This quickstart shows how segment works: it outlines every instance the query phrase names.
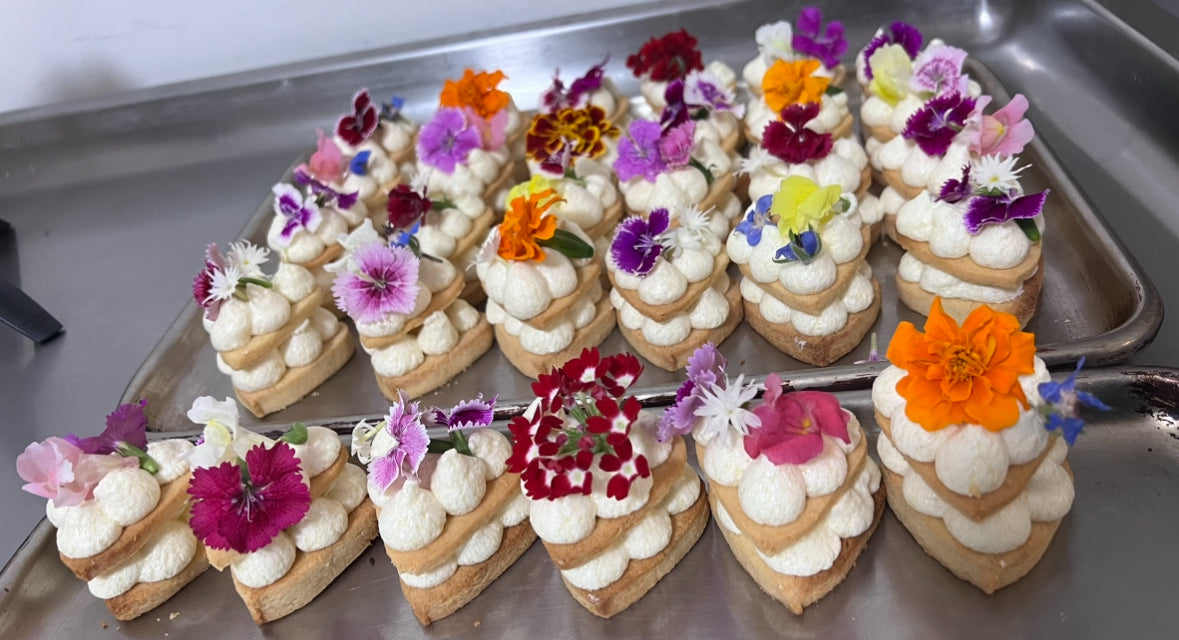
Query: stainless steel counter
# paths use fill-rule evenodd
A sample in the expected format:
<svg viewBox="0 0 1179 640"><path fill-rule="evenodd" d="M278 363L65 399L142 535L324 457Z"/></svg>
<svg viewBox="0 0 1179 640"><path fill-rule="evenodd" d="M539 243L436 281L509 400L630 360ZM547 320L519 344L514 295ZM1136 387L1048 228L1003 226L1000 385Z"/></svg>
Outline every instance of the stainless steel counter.
<svg viewBox="0 0 1179 640"><path fill-rule="evenodd" d="M14 460L28 442L57 434L98 431L135 370L183 306L190 303L189 284L205 242L231 240L290 161L312 142L315 128L329 126L355 88L367 84L379 95L400 86L432 86L467 65L503 67L510 75L509 87L524 106L547 85L553 65L571 69L606 50L614 53L611 74L628 91L634 88L621 58L654 31L679 23L701 36L705 56L740 66L754 54L753 30L764 22L797 14L767 1L737 3L669 18L667 5L591 18L597 28L592 42L579 37L579 28L548 25L509 48L489 41L394 50L138 93L118 99L0 116L0 216L14 224L16 244L0 239L0 274L14 280L65 323L66 334L39 348L11 331L0 329L0 508L0 557L9 558L41 516L42 500L21 493ZM1074 0L939 2L934 11L893 11L848 0L821 3L826 14L844 19L853 50L866 42L877 24L900 17L967 49L993 69L1010 90L1027 94L1038 132L1144 266L1168 305L1179 305L1179 285L1171 257L1179 239L1179 216L1174 212L1175 176L1179 175L1179 124L1173 116L1179 67L1173 57L1179 41L1148 41L1100 6ZM1118 15L1157 39L1179 34L1179 17L1146 0L1118 3ZM1154 344L1130 359L1136 364L1179 364L1179 331L1169 318ZM436 95L407 95L421 117ZM445 65L414 64L423 51Z"/></svg>

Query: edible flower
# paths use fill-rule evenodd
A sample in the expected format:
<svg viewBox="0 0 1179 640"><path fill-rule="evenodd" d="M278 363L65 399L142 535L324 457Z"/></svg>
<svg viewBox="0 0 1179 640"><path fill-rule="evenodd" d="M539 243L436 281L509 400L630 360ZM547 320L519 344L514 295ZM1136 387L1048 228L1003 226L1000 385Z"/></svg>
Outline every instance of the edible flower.
<svg viewBox="0 0 1179 640"><path fill-rule="evenodd" d="M624 500L637 479L650 477L650 467L645 456L636 452L630 441L630 434L642 407L634 397L622 397L639 376L643 368L634 355L624 354L602 357L596 348L587 348L578 356L540 376L531 386L537 399L525 414L512 419L509 426L514 438L512 455L507 460L507 471L520 474L525 494L534 499L555 499L573 494L589 495L593 490L595 467L604 473L607 497Z"/></svg>
<svg viewBox="0 0 1179 640"><path fill-rule="evenodd" d="M779 231L784 236L791 232L801 233L812 226L820 226L837 213L833 207L843 199L842 190L839 185L829 185L821 188L814 182L803 176L793 175L781 181L778 191L772 196L771 213L778 218Z"/></svg>
<svg viewBox="0 0 1179 640"><path fill-rule="evenodd" d="M352 147L358 147L370 138L376 129L379 122L377 106L373 102L367 89L361 89L354 96L352 100L352 112L344 115L338 120L335 131L337 136Z"/></svg>
<svg viewBox="0 0 1179 640"><path fill-rule="evenodd" d="M788 60L794 58L793 39L793 29L790 22L785 20L772 23L763 24L755 30L755 40L760 54L765 62L770 65L774 59Z"/></svg>
<svg viewBox="0 0 1179 640"><path fill-rule="evenodd" d="M694 431L694 438L705 446L717 439L727 441L734 435L742 437L761 424L760 418L746 408L761 387L755 383L745 385L743 375L731 383L726 374L727 361L712 342L708 342L695 350L688 360L687 378L677 391L675 403L663 411L657 430L657 438L661 443L677 435L685 435Z"/></svg>
<svg viewBox="0 0 1179 640"><path fill-rule="evenodd" d="M943 310L940 297L935 297L922 334L909 321L900 323L886 352L890 363L908 372L897 384L897 392L906 399L905 416L928 431L937 431L951 424L976 423L991 431L999 431L1017 423L1021 409L1029 406L1019 382L1019 376L1034 373L1034 334L1020 331L1018 321L1013 315L996 312L986 305L976 308L960 326Z"/></svg>
<svg viewBox="0 0 1179 640"><path fill-rule="evenodd" d="M878 49L867 59L869 64L865 67L875 69L868 86L870 92L891 106L895 106L903 98L908 95L912 69L912 60L900 44L888 44Z"/></svg>
<svg viewBox="0 0 1179 640"><path fill-rule="evenodd" d="M1040 240L1040 231L1033 219L1041 213L1050 189L1024 196L1017 177L1025 168L1014 168L1015 157L1001 158L997 156L986 156L963 167L961 178L947 180L940 190L938 199L953 204L969 199L963 219L966 228L972 235L977 234L987 225L1015 221L1031 242Z"/></svg>
<svg viewBox="0 0 1179 640"><path fill-rule="evenodd" d="M542 96L542 104L549 114L563 109L588 107L588 99L591 94L601 88L605 73L604 68L609 59L608 55L601 63L592 67L582 76L574 80L567 89L559 76L559 70L554 73L553 82Z"/></svg>
<svg viewBox="0 0 1179 640"><path fill-rule="evenodd" d="M347 162L339 148L334 141L324 135L321 128L317 133L317 150L311 154L309 161L309 171L320 180L330 182L338 182L342 180ZM300 166L306 170L305 166Z"/></svg>
<svg viewBox="0 0 1179 640"><path fill-rule="evenodd" d="M226 257L226 263L236 265L244 276L255 277L263 277L261 266L267 262L270 252L269 248L252 244L246 241L236 241L230 243L230 248Z"/></svg>
<svg viewBox="0 0 1179 640"><path fill-rule="evenodd" d="M546 215L550 207L563 200L551 188L542 192L531 194L527 197L517 197L510 202L503 221L499 226L500 241L497 254L503 259L516 261L523 260L542 261L546 255L539 242L553 238L557 230L557 220L554 216Z"/></svg>
<svg viewBox="0 0 1179 640"><path fill-rule="evenodd" d="M366 149L356 154L349 162L349 172L355 175L364 176L368 173L368 163L372 154L371 150Z"/></svg>
<svg viewBox="0 0 1179 640"><path fill-rule="evenodd" d="M421 128L416 148L417 156L424 164L439 170L448 175L454 172L456 165L466 163L469 153L482 145L479 131L469 123L468 119L461 110L452 108L442 108L437 111L432 119Z"/></svg>
<svg viewBox="0 0 1179 640"><path fill-rule="evenodd" d="M212 467L226 461L235 461L257 444L270 444L270 439L239 426L238 406L235 400L228 397L221 401L209 396L203 396L195 399L186 415L193 423L205 425L195 447L188 451L186 458L190 468L199 468Z"/></svg>
<svg viewBox="0 0 1179 640"><path fill-rule="evenodd" d="M313 196L304 196L294 187L285 183L276 183L272 188L274 199L273 207L276 214L284 219L284 224L278 235L275 244L282 248L288 247L296 233L303 230L313 233L318 229L323 220L322 214Z"/></svg>
<svg viewBox="0 0 1179 640"><path fill-rule="evenodd" d="M868 356L866 359L853 362L853 364L867 364L880 362L884 359L880 355L878 349L878 341L877 334L874 330L870 335L870 348Z"/></svg>
<svg viewBox="0 0 1179 640"><path fill-rule="evenodd" d="M1079 409L1083 405L1103 411L1109 411L1110 407L1093 395L1075 388L1077 376L1086 361L1082 356L1073 373L1063 382L1048 381L1038 384L1037 391L1048 404L1040 408L1047 414L1045 429L1051 432L1059 429L1067 444L1073 447L1077 435L1083 430L1084 422L1079 416Z"/></svg>
<svg viewBox="0 0 1179 640"><path fill-rule="evenodd" d="M768 194L759 198L748 211L745 218L735 227L734 232L744 235L748 244L756 247L761 241L763 227L770 221L773 198L773 194Z"/></svg>
<svg viewBox="0 0 1179 640"><path fill-rule="evenodd" d="M505 109L510 102L509 94L497 88L499 83L507 77L500 69L492 72L481 71L477 72L467 67L459 80L446 80L439 100L441 106L459 109L468 109L481 118L488 121Z"/></svg>
<svg viewBox="0 0 1179 640"><path fill-rule="evenodd" d="M411 403L403 396L391 406L388 415L382 424L387 437L374 442L369 469L375 486L384 491L402 475L415 476L426 453L429 445L429 440L423 420L423 414L417 402Z"/></svg>
<svg viewBox="0 0 1179 640"><path fill-rule="evenodd" d="M763 95L767 105L776 112L780 112L792 104L804 104L810 102L820 102L828 87L830 79L825 77L816 77L811 75L820 68L820 61L809 59L793 61L778 60L767 71L762 80Z"/></svg>
<svg viewBox="0 0 1179 640"><path fill-rule="evenodd" d="M818 116L821 107L818 103L810 102L803 104L792 104L781 112L781 118L769 122L763 131L762 147L772 155L789 164L798 164L825 158L833 148L831 133L818 133L806 127L806 123Z"/></svg>
<svg viewBox="0 0 1179 640"><path fill-rule="evenodd" d="M978 98L973 112L967 122L972 125L969 130L969 148L972 153L981 156L993 155L1008 156L1019 154L1034 137L1034 129L1031 123L1024 117L1029 106L1027 98L1021 94L1016 94L1007 105L990 115L983 113L992 100L991 96L983 95Z"/></svg>
<svg viewBox="0 0 1179 640"><path fill-rule="evenodd" d="M707 116L709 112L731 112L735 117L740 118L744 116L744 105L739 103L734 92L715 74L707 70L694 70L688 74L682 83L682 100L687 106L704 111L693 116L694 119L701 119Z"/></svg>
<svg viewBox="0 0 1179 640"><path fill-rule="evenodd" d="M966 95L968 88L968 77L962 73L962 67L967 55L966 51L945 45L930 46L920 53L912 63L912 74L910 78L910 88L913 92L930 96L935 96L953 92Z"/></svg>
<svg viewBox="0 0 1179 640"><path fill-rule="evenodd" d="M840 57L846 52L848 45L844 35L844 27L840 21L831 21L824 30L822 26L822 11L817 7L809 6L803 8L796 23L797 30L792 39L792 48L803 55L820 60L826 68L831 69L838 65Z"/></svg>
<svg viewBox="0 0 1179 640"><path fill-rule="evenodd" d="M352 254L357 269L338 272L331 288L337 305L355 321L365 323L377 322L392 313L409 314L415 307L419 290L419 260L410 249L403 247L392 247L379 244L369 244L356 249Z"/></svg>
<svg viewBox="0 0 1179 640"><path fill-rule="evenodd" d="M403 97L393 94L388 102L381 104L380 113L381 120L393 122L401 121L406 118L402 113L405 101Z"/></svg>
<svg viewBox="0 0 1179 640"><path fill-rule="evenodd" d="M603 155L607 151L606 138L619 136L620 130L606 120L606 114L600 107L591 106L584 109L562 108L548 114L539 114L533 118L526 137L526 152L529 158L540 163L542 170L552 174L565 175L577 158L585 157L594 158Z"/></svg>
<svg viewBox="0 0 1179 640"><path fill-rule="evenodd" d="M617 160L612 164L619 180L626 181L639 177L654 183L660 174L679 169L690 164L695 122L688 120L666 129L658 123L645 120L636 120L631 122L627 135L620 140Z"/></svg>
<svg viewBox="0 0 1179 640"><path fill-rule="evenodd" d="M616 235L610 247L611 258L621 271L641 277L648 275L655 266L656 261L665 250L663 235L667 232L670 225L670 217L667 208L655 208L646 219L640 216L630 216L620 224Z"/></svg>
<svg viewBox="0 0 1179 640"><path fill-rule="evenodd" d="M219 316L220 305L234 295L245 300L245 288L249 283L271 289L272 285L269 281L245 273L241 265L232 260L228 261L222 256L215 242L206 246L204 269L194 277L192 287L194 299L199 306L205 309L205 318L214 322ZM243 243L242 255L262 255L264 259L265 254L251 249L254 245Z"/></svg>
<svg viewBox="0 0 1179 640"><path fill-rule="evenodd" d="M953 92L934 97L909 117L901 134L906 139L914 141L922 151L931 156L940 156L944 155L956 136L965 128L966 120L975 107L975 100L962 93Z"/></svg>
<svg viewBox="0 0 1179 640"><path fill-rule="evenodd" d="M923 36L917 28L907 23L900 21L894 21L889 25L888 29L875 36L864 49L865 71L866 77L870 80L874 79L875 72L873 67L872 56L876 51L889 45L897 45L910 61L917 56L923 43Z"/></svg>
<svg viewBox="0 0 1179 640"><path fill-rule="evenodd" d="M800 233L789 231L788 242L776 251L772 261L776 263L784 263L798 261L809 265L822 249L821 238L812 228Z"/></svg>
<svg viewBox="0 0 1179 640"><path fill-rule="evenodd" d="M158 463L145 452L147 445L146 427L147 421L144 411L147 401L142 399L140 402L123 404L106 417L105 429L99 435L82 438L72 434L66 436L66 440L88 454L116 454L120 456L136 458L141 468L153 474L159 471Z"/></svg>
<svg viewBox="0 0 1179 640"><path fill-rule="evenodd" d="M296 182L302 185L308 186L315 198L315 202L319 207L334 206L343 210L351 209L359 199L359 193L355 191L348 193L342 193L338 192L316 177L321 175L313 167L302 164L293 169L293 177ZM333 178L323 178L337 182L342 178L344 162ZM332 148L338 150L333 142L328 141Z"/></svg>
<svg viewBox="0 0 1179 640"><path fill-rule="evenodd" d="M92 498L94 488L109 472L119 468L131 468L137 465L135 458L112 455L88 454L65 438L51 437L43 441L31 443L16 459L17 474L26 482L21 488L28 493L51 500L56 507L77 506Z"/></svg>
<svg viewBox="0 0 1179 640"><path fill-rule="evenodd" d="M422 221L428 211L433 208L433 202L427 197L425 188L420 192L403 183L398 185L389 192L387 206L387 223L393 230L402 230L411 228Z"/></svg>
<svg viewBox="0 0 1179 640"><path fill-rule="evenodd" d="M643 45L638 52L629 56L626 61L626 66L638 77L644 77L657 82L683 79L690 71L703 69L701 52L697 49L697 39L682 29L657 38L652 38Z"/></svg>
<svg viewBox="0 0 1179 640"><path fill-rule="evenodd" d="M282 531L300 522L309 509L311 497L293 447L284 442L277 442L268 448L265 444L254 445L246 454L244 461L227 461L212 467L194 469L188 493L193 499L190 524L197 537L208 547L214 549L231 549L240 553L252 553L268 545Z"/></svg>
<svg viewBox="0 0 1179 640"><path fill-rule="evenodd" d="M850 417L843 411L834 395L818 391L801 391L782 393L782 381L775 372L766 377L764 401L752 411L760 420L760 426L750 430L743 440L744 450L751 459L763 455L775 465L790 464L803 464L823 453L825 435L850 443L847 425Z"/></svg>

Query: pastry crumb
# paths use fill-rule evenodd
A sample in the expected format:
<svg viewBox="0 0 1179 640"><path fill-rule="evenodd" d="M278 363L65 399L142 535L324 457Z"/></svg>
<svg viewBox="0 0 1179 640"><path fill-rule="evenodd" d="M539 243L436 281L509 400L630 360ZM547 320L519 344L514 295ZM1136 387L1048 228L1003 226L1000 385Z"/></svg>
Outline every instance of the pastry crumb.
<svg viewBox="0 0 1179 640"><path fill-rule="evenodd" d="M178 617L180 616L180 612L171 612L169 615L169 620L174 620Z"/></svg>
<svg viewBox="0 0 1179 640"><path fill-rule="evenodd" d="M108 623L104 621L100 621L100 625L103 630L104 628L104 630L108 628Z"/></svg>
<svg viewBox="0 0 1179 640"><path fill-rule="evenodd" d="M474 628L475 627L477 627L481 626L481 621L477 620L473 623Z"/></svg>

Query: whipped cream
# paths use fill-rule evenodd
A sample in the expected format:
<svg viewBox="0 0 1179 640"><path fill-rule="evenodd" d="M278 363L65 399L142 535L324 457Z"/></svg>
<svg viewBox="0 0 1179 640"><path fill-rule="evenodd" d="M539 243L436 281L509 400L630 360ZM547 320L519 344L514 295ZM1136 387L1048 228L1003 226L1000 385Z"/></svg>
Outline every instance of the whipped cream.
<svg viewBox="0 0 1179 640"><path fill-rule="evenodd" d="M127 562L110 572L96 577L87 582L88 589L96 597L107 599L116 597L128 591L136 584L142 582L156 582L169 579L179 574L191 561L197 550L197 539L185 522L176 520L164 523L157 534Z"/></svg>
<svg viewBox="0 0 1179 640"><path fill-rule="evenodd" d="M768 322L779 324L791 324L798 333L808 336L825 336L833 334L845 328L851 315L869 308L875 299L875 291L871 281L871 271L866 262L860 265L850 281L848 287L843 296L824 307L818 315L812 315L788 306L747 278L743 278L740 284L743 298L753 304L758 305L759 311Z"/></svg>
<svg viewBox="0 0 1179 640"><path fill-rule="evenodd" d="M519 339L521 346L530 353L543 355L559 352L572 344L576 331L590 324L596 313L596 305L603 295L600 283L596 279L590 286L585 295L574 302L562 320L543 330L534 327L526 322L518 320L492 300L487 300L487 320L494 325L502 325L508 333Z"/></svg>
<svg viewBox="0 0 1179 640"><path fill-rule="evenodd" d="M425 180L429 193L444 194L449 199L464 195L482 196L484 192L499 176L511 159L510 151L506 145L498 149L490 151L476 148L469 153L466 163L456 165L454 171L448 174L419 162L417 168L417 174L426 176Z"/></svg>
<svg viewBox="0 0 1179 640"><path fill-rule="evenodd" d="M231 564L231 570L234 577L245 586L252 588L260 588L272 584L287 574L294 563L297 551L296 546L290 535L284 531L278 533L268 545L251 553L238 555Z"/></svg>
<svg viewBox="0 0 1179 640"><path fill-rule="evenodd" d="M711 191L704 173L691 165L659 174L654 182L648 182L641 175L619 184L627 208L632 211L645 212L658 208L681 209L701 204ZM732 159L717 143L705 138L692 151L692 157L718 178L732 172Z"/></svg>
<svg viewBox="0 0 1179 640"><path fill-rule="evenodd" d="M927 192L922 192L899 208L896 220L898 234L929 244L930 251L936 256L949 259L969 256L976 263L987 268L1002 269L1018 266L1027 256L1032 243L1015 221L986 225L976 234L969 234L964 223L965 203L952 204L936 200ZM1037 226L1042 227L1042 215L1037 217Z"/></svg>

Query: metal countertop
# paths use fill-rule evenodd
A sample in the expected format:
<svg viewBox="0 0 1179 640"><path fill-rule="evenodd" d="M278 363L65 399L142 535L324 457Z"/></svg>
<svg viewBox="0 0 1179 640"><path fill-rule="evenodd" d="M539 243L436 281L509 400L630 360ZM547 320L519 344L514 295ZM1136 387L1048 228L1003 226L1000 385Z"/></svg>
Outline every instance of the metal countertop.
<svg viewBox="0 0 1179 640"><path fill-rule="evenodd" d="M436 55L446 66L421 69L423 76L439 79L465 65L501 66L514 74L508 86L527 108L527 96L540 94L554 64L566 66L606 49L615 53L610 76L623 80L622 52L641 41L619 30L616 44L556 47L564 28L549 24L531 47L483 48L477 56L455 45L417 46L134 93L121 98L0 115L0 216L13 224L15 237L0 238L0 273L17 283L64 323L68 332L40 348L11 330L0 329L0 501L0 558L9 559L43 514L43 500L21 493L14 460L29 442L70 432L95 433L142 361L190 297L189 285L206 242L231 240L289 163L312 143L314 128L328 126L355 87L367 84L380 94L398 83L376 72L416 51ZM1179 130L1172 87L1179 86L1179 16L1148 0L1119 1L1115 15L1096 4L1071 0L942 2L934 13L889 9L838 0L822 2L825 14L845 20L852 50L867 41L876 25L898 17L970 50L1001 78L1009 90L1028 95L1037 131L1150 275L1167 305L1179 309L1179 284L1171 257L1179 243L1179 216L1174 211L1175 177L1179 175ZM705 56L740 65L753 55L752 31L760 24L794 12L767 2L741 2L741 12L720 10L706 16L711 34L700 34ZM1179 365L1179 322L1168 317L1154 343L1128 360L1133 364ZM667 3L588 18L603 24L672 11ZM409 96L411 104L428 105L434 96ZM676 9L721 2L696 2Z"/></svg>

